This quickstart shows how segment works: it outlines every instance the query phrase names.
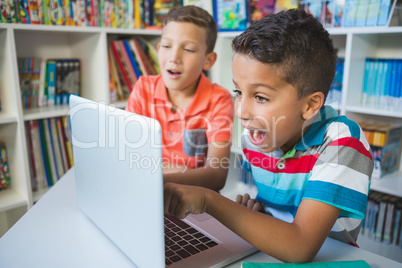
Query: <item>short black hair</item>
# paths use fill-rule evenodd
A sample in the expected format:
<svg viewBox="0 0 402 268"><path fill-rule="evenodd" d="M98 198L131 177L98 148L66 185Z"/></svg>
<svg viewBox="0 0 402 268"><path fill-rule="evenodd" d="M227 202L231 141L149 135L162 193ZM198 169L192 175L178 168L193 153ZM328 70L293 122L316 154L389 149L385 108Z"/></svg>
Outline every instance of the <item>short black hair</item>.
<svg viewBox="0 0 402 268"><path fill-rule="evenodd" d="M174 21L175 22L189 22L194 24L206 30L206 34L207 54L213 52L217 37L217 27L214 19L208 12L203 9L199 7L190 5L191 6L183 6L174 8L170 10L164 19L162 24L165 26L170 22Z"/></svg>
<svg viewBox="0 0 402 268"><path fill-rule="evenodd" d="M291 9L286 11L282 11L276 14L270 14L253 23L242 33L232 41L232 48L234 52L248 56L264 64L268 64L274 67L282 79L297 89L299 99L315 92L323 92L326 98L334 78L337 59L335 49L327 31L324 28L312 15L307 14L304 10L296 9Z"/></svg>

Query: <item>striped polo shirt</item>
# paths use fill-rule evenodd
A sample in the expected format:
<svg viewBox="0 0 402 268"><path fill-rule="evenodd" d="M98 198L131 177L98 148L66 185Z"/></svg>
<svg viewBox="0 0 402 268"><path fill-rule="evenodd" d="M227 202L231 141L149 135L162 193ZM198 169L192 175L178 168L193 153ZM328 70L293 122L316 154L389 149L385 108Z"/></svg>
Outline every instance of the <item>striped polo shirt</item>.
<svg viewBox="0 0 402 268"><path fill-rule="evenodd" d="M373 162L370 147L359 125L343 116L338 116L335 110L329 106L323 106L314 122L296 145L285 154L279 149L270 153L264 153L251 143L247 129L242 133L243 166L246 171L251 172L258 190L256 199L268 206L289 212L294 217L301 202L305 198L321 201L341 209L340 215L331 231L330 236L341 241L355 245L362 221L365 217L367 198L373 166Z"/></svg>

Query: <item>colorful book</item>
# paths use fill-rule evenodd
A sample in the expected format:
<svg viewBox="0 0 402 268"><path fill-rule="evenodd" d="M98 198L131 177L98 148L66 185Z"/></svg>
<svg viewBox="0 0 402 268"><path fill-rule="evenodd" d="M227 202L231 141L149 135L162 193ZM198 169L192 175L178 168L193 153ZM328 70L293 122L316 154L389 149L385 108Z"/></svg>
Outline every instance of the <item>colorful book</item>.
<svg viewBox="0 0 402 268"><path fill-rule="evenodd" d="M167 14L172 8L177 7L182 5L180 0L155 0L153 6L153 25L156 26L161 27L162 25L163 20Z"/></svg>
<svg viewBox="0 0 402 268"><path fill-rule="evenodd" d="M292 0L276 0L275 3L275 11L273 12L277 13L281 11L283 11L291 9L297 9L298 7L298 1Z"/></svg>
<svg viewBox="0 0 402 268"><path fill-rule="evenodd" d="M117 46L118 46L118 50L120 51L120 55L122 56L122 63L125 71L130 82L130 86L129 87L131 93L132 88L133 88L136 81L137 81L137 77L130 59L128 55L128 51L127 51L123 41L121 40L117 40L119 41L114 41Z"/></svg>
<svg viewBox="0 0 402 268"><path fill-rule="evenodd" d="M219 0L214 2L214 8L213 6L214 13L214 17L217 25L218 31L244 31L247 27L248 18L247 1L245 0Z"/></svg>
<svg viewBox="0 0 402 268"><path fill-rule="evenodd" d="M69 125L68 120L66 116L63 116L62 119L62 123L64 131L63 133L65 134L65 139L67 151L69 162L70 167L74 166L73 152L72 149L71 138L71 134L70 130L71 128Z"/></svg>
<svg viewBox="0 0 402 268"><path fill-rule="evenodd" d="M40 107L48 105L47 104L47 95L45 94L46 80L46 62L45 60L41 60L40 72L39 83L38 105Z"/></svg>
<svg viewBox="0 0 402 268"><path fill-rule="evenodd" d="M39 5L37 0L28 0L29 10L29 15L31 24L41 24L41 21L39 15Z"/></svg>
<svg viewBox="0 0 402 268"><path fill-rule="evenodd" d="M17 23L18 21L18 16L17 12L18 12L16 4L14 0L1 0L0 3L2 18L3 22L8 23Z"/></svg>
<svg viewBox="0 0 402 268"><path fill-rule="evenodd" d="M62 121L61 117L58 117L54 120L56 120L56 124L58 136L59 143L61 155L62 157L63 167L65 171L69 170L70 168L67 151L66 145L65 134L63 133L64 131L62 125Z"/></svg>
<svg viewBox="0 0 402 268"><path fill-rule="evenodd" d="M58 131L56 123L56 118L50 118L48 119L49 121L50 127L53 152L58 178L59 179L63 176L66 171L63 164L61 148L60 144L59 139Z"/></svg>
<svg viewBox="0 0 402 268"><path fill-rule="evenodd" d="M56 61L54 60L48 60L47 63L47 74L48 78L47 83L47 102L48 106L52 106L55 105L56 101Z"/></svg>
<svg viewBox="0 0 402 268"><path fill-rule="evenodd" d="M129 44L129 41L125 40L124 39L123 43L128 56L132 67L135 73L136 81L141 75L141 73L138 66L138 63L132 50Z"/></svg>
<svg viewBox="0 0 402 268"><path fill-rule="evenodd" d="M275 10L275 0L251 0L249 3L249 11L250 15L249 16L250 22L254 22L257 21L265 16L269 14L273 14Z"/></svg>
<svg viewBox="0 0 402 268"><path fill-rule="evenodd" d="M37 190L39 191L45 189L47 186L46 176L44 163L43 160L41 149L41 145L39 129L38 121L36 120L31 120L33 121L29 121L29 126L31 133L32 143L35 161L34 163L36 171L37 171Z"/></svg>
<svg viewBox="0 0 402 268"><path fill-rule="evenodd" d="M19 0L18 2L19 18L19 22L22 23L27 24L31 24L29 7L28 0Z"/></svg>
<svg viewBox="0 0 402 268"><path fill-rule="evenodd" d="M138 49L138 51L140 54L141 59L144 61L145 67L150 75L153 75L157 74L157 73L154 67L155 65L155 64L150 57L148 51L148 46L140 41L141 40L135 37L133 40L135 44Z"/></svg>
<svg viewBox="0 0 402 268"><path fill-rule="evenodd" d="M44 131L47 143L47 151L49 159L50 166L50 170L52 174L53 184L55 184L58 180L60 178L59 175L54 148L52 131L51 128L50 120L49 118L47 119L43 119L45 128L44 127L45 131Z"/></svg>
<svg viewBox="0 0 402 268"><path fill-rule="evenodd" d="M121 79L118 73L116 64L111 47L109 47L108 51L108 55L110 71L112 78L112 79L114 83L114 87L116 90L117 95L120 100L123 100L124 98L123 90L121 84Z"/></svg>
<svg viewBox="0 0 402 268"><path fill-rule="evenodd" d="M38 131L39 129L40 142L42 157L44 164L46 179L47 184L49 187L53 185L53 180L52 173L50 169L49 155L48 154L47 141L45 133L46 129L45 127L44 120L38 120L38 127L39 125Z"/></svg>
<svg viewBox="0 0 402 268"><path fill-rule="evenodd" d="M33 192L36 192L38 183L37 176L37 172L35 164L36 161L35 158L33 147L32 135L31 134L30 125L28 121L25 121L26 137L27 146L29 158L29 167L31 182L31 187Z"/></svg>
<svg viewBox="0 0 402 268"><path fill-rule="evenodd" d="M130 80L128 76L127 70L125 68L123 61L123 57L120 50L119 46L115 43L117 41L111 41L110 44L111 45L114 57L117 63L117 65L124 79L124 82L127 87L127 88L131 89L132 87L131 81Z"/></svg>
<svg viewBox="0 0 402 268"><path fill-rule="evenodd" d="M10 188L11 186L11 178L10 174L8 157L7 150L5 142L1 141L0 142L0 153L1 171L3 173L5 182L7 188Z"/></svg>

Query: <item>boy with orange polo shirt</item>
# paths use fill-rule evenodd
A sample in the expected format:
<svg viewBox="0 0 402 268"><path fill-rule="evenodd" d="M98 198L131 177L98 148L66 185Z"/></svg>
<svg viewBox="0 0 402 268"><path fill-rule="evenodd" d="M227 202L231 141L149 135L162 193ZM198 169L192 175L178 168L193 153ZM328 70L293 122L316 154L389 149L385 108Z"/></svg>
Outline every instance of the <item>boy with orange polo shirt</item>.
<svg viewBox="0 0 402 268"><path fill-rule="evenodd" d="M201 70L208 71L216 61L217 55L213 52L217 35L217 30L215 22L211 15L204 10L194 6L185 6L172 9L164 19L161 40L157 47L161 75L153 76L141 76L135 85L129 97L126 110L149 117L157 119L162 127L162 142L164 182L173 182L181 184L196 185L205 187L218 191L224 186L229 166L231 131L234 111L232 97L228 91L216 84L211 83Z"/></svg>

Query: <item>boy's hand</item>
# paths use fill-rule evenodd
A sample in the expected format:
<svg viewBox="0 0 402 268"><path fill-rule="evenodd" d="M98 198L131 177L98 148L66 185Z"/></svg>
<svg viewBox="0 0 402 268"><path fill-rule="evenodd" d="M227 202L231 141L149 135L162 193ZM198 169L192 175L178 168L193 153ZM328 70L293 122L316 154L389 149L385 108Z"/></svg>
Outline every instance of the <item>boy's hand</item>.
<svg viewBox="0 0 402 268"><path fill-rule="evenodd" d="M164 213L170 215L174 216L181 219L186 217L189 214L200 214L206 212L206 194L209 190L205 188L171 183L166 183L164 186Z"/></svg>
<svg viewBox="0 0 402 268"><path fill-rule="evenodd" d="M242 205L248 208L256 211L261 212L263 211L263 207L261 203L260 202L250 198L250 195L246 193L247 194L241 195L237 195L236 200L237 203Z"/></svg>

